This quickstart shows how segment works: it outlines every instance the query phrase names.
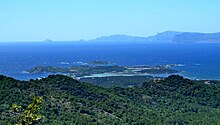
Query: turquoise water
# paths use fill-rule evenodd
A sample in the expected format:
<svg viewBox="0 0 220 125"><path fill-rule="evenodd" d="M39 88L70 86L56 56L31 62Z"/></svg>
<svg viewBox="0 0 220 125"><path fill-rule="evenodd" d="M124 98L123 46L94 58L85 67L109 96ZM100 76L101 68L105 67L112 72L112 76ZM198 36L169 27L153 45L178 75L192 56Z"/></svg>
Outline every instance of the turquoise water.
<svg viewBox="0 0 220 125"><path fill-rule="evenodd" d="M69 67L73 65L80 65L87 62L97 60L102 60L111 61L119 65L124 65L122 66L130 65L149 65L172 64L180 64L183 66L173 67L180 72L180 74L193 79L220 79L220 44L155 44L133 43L93 43L95 42L87 43L83 43L77 42L71 43L65 42L53 43L39 42L37 43L0 43L0 74L1 74L13 77L17 79L21 79L25 80L33 78L44 77L50 74L26 74L24 71L39 65L48 65L64 67Z"/></svg>

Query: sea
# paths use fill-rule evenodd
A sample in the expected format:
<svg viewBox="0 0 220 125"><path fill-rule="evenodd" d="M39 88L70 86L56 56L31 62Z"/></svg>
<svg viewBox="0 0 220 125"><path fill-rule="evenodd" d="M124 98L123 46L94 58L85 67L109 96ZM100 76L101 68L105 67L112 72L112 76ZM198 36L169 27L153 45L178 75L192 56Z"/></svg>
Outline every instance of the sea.
<svg viewBox="0 0 220 125"><path fill-rule="evenodd" d="M160 65L177 64L179 65L172 68L178 70L180 75L192 79L211 79L220 80L220 44L212 43L214 44L184 44L164 43L156 44L152 43L134 42L66 42L0 42L0 74L11 77L21 80L26 80L40 78L47 76L51 74L28 74L26 71L36 66L51 66L68 67L76 65L83 65L91 61L97 60L106 61L110 61L118 65L126 66L141 65Z"/></svg>

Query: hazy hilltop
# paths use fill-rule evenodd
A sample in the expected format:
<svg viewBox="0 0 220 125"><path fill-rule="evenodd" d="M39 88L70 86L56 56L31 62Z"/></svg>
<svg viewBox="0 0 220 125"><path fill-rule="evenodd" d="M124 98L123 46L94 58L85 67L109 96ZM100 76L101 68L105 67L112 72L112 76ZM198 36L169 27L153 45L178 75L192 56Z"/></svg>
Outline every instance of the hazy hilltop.
<svg viewBox="0 0 220 125"><path fill-rule="evenodd" d="M158 33L158 34L154 36L150 36L146 38L148 42L152 42L156 43L160 42L158 43L162 42L165 43L163 42L167 43L165 42L173 42L173 38L177 35L182 33L181 32L171 31L164 31L166 32Z"/></svg>
<svg viewBox="0 0 220 125"><path fill-rule="evenodd" d="M168 31L164 31L166 32L159 33L154 36L144 37L133 36L125 35L113 35L100 37L92 40L89 40L89 42L137 42L156 43L219 43L220 41L220 32L216 33L205 33L187 32Z"/></svg>
<svg viewBox="0 0 220 125"><path fill-rule="evenodd" d="M219 31L218 33L191 33L185 32L187 33L178 34L173 37L173 42L180 43L216 43L220 42L220 35Z"/></svg>
<svg viewBox="0 0 220 125"><path fill-rule="evenodd" d="M112 35L108 36L103 36L89 41L102 42L141 42L145 41L144 42L148 40L146 39L148 38L144 37L131 36L125 35Z"/></svg>

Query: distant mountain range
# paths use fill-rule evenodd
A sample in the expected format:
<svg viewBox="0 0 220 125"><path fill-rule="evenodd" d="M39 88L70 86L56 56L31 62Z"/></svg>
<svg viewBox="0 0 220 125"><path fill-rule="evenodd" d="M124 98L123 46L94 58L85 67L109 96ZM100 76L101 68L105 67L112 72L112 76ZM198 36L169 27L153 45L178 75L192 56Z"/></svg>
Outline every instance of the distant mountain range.
<svg viewBox="0 0 220 125"><path fill-rule="evenodd" d="M103 42L143 42L147 41L147 37L139 37L135 36L121 35L112 35L108 36L105 36L101 37L91 40L88 41Z"/></svg>
<svg viewBox="0 0 220 125"><path fill-rule="evenodd" d="M180 33L182 34L178 34L173 37L172 41L178 43L216 43L220 42L220 33Z"/></svg>
<svg viewBox="0 0 220 125"><path fill-rule="evenodd" d="M216 43L220 42L220 32L216 33L205 33L187 32L183 32L169 31L165 31L167 32L158 33L158 34L154 36L144 37L131 36L125 35L113 35L100 37L92 40L87 40L90 42L138 42L157 43Z"/></svg>

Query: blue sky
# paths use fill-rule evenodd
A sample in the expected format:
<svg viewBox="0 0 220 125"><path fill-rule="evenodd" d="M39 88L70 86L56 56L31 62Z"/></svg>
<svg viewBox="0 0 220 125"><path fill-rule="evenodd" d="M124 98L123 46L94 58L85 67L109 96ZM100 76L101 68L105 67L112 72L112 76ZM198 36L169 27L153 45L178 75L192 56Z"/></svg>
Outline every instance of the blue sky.
<svg viewBox="0 0 220 125"><path fill-rule="evenodd" d="M116 34L123 34L137 36L149 36L161 32L169 30L178 31L205 32L220 32L220 0L2 0L0 3L0 41L41 41L47 39L51 39L57 41L67 40L90 39L102 36Z"/></svg>

